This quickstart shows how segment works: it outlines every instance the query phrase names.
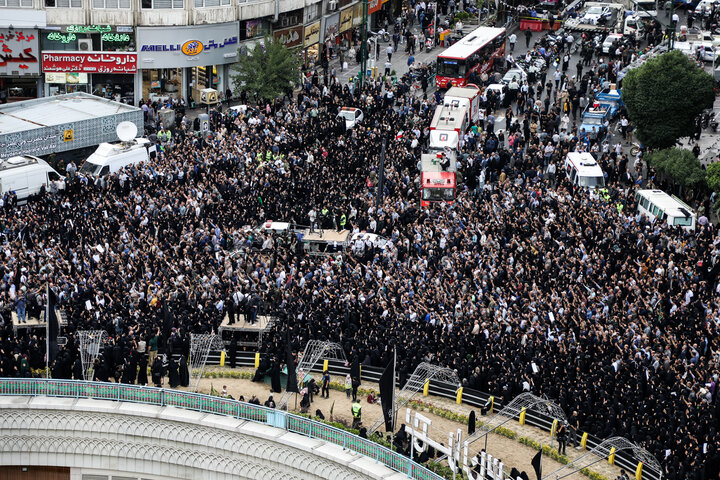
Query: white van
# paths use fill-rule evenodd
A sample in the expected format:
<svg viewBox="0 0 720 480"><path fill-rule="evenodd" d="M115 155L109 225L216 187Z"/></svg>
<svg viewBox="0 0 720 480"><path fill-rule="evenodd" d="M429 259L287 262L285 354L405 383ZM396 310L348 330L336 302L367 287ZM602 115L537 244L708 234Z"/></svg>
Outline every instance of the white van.
<svg viewBox="0 0 720 480"><path fill-rule="evenodd" d="M661 190L638 190L635 196L638 203L638 212L646 215L653 221L656 219L664 220L669 226L680 226L688 230L694 230L696 226L696 213L685 203L676 197L669 195Z"/></svg>
<svg viewBox="0 0 720 480"><path fill-rule="evenodd" d="M17 197L18 201L25 200L30 196L38 194L43 186L48 190L51 182L55 182L55 184L59 190L65 189L64 178L43 160L37 157L29 155L14 156L0 162L0 195L4 195L6 192L14 191Z"/></svg>
<svg viewBox="0 0 720 480"><path fill-rule="evenodd" d="M564 166L566 175L572 184L584 188L592 189L605 186L605 181L603 171L593 156L587 152L569 152L565 159Z"/></svg>
<svg viewBox="0 0 720 480"><path fill-rule="evenodd" d="M156 146L148 140L144 138L136 138L128 142L108 143L101 143L96 150L83 164L80 170L80 173L93 176L103 176L116 173L125 166L137 164L141 162L147 162L156 155Z"/></svg>

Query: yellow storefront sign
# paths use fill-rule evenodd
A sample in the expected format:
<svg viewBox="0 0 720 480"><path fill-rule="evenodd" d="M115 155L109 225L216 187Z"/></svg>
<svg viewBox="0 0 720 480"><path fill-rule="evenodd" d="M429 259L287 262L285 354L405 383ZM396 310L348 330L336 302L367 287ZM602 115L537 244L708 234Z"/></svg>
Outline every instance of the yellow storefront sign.
<svg viewBox="0 0 720 480"><path fill-rule="evenodd" d="M320 30L320 21L312 24L305 27L304 34L304 46L307 47L315 44L319 42Z"/></svg>

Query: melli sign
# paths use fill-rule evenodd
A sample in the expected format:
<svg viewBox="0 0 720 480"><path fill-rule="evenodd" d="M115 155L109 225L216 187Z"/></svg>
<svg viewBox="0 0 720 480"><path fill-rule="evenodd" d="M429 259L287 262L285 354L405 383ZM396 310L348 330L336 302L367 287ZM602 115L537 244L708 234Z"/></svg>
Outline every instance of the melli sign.
<svg viewBox="0 0 720 480"><path fill-rule="evenodd" d="M237 51L239 40L239 25L236 21L231 23L182 27L175 27L171 29L156 27L137 27L138 62L142 68L179 68L191 66L201 66L227 64L237 61Z"/></svg>
<svg viewBox="0 0 720 480"><path fill-rule="evenodd" d="M42 64L43 72L69 72L92 73L113 73L120 74L137 72L137 54L133 52L79 52L57 51L42 52Z"/></svg>

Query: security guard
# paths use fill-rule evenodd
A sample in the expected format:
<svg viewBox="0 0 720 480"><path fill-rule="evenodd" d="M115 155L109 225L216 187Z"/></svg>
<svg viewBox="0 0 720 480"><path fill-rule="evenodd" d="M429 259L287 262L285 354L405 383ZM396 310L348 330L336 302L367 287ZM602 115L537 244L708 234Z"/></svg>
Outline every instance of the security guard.
<svg viewBox="0 0 720 480"><path fill-rule="evenodd" d="M361 405L357 400L352 403L352 410L353 421L352 428L357 430L360 426L361 422Z"/></svg>
<svg viewBox="0 0 720 480"><path fill-rule="evenodd" d="M347 218L345 214L343 213L340 218L339 231L345 230L345 227L347 222Z"/></svg>
<svg viewBox="0 0 720 480"><path fill-rule="evenodd" d="M606 203L610 203L611 198L609 194L609 190L607 188L603 187L604 188L599 189L599 195Z"/></svg>

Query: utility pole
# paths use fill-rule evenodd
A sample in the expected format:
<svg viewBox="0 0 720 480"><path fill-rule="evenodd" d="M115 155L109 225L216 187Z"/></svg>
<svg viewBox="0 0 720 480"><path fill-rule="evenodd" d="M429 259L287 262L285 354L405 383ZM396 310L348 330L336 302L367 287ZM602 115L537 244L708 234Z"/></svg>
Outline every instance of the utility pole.
<svg viewBox="0 0 720 480"><path fill-rule="evenodd" d="M360 64L360 73L359 77L360 87L364 87L367 68L367 52L368 8L369 0L363 0L362 5L362 14L361 37Z"/></svg>

